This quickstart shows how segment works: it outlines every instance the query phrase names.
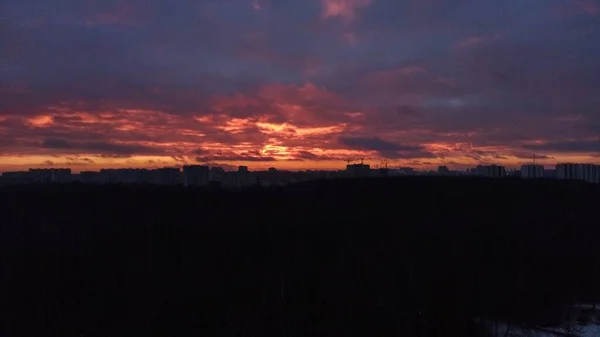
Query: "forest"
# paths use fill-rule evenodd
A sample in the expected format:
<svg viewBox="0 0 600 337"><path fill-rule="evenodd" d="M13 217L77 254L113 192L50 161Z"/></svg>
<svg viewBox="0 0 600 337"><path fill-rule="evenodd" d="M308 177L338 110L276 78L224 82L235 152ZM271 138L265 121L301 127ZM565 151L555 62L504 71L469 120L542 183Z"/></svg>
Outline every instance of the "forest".
<svg viewBox="0 0 600 337"><path fill-rule="evenodd" d="M568 181L435 177L404 177L396 178L346 179L302 183L281 187L255 187L239 190L128 185L25 185L0 187L0 336L329 336L494 336L481 322L486 321L524 327L552 327L566 321L570 305L584 303L594 305L600 296L600 185Z"/></svg>

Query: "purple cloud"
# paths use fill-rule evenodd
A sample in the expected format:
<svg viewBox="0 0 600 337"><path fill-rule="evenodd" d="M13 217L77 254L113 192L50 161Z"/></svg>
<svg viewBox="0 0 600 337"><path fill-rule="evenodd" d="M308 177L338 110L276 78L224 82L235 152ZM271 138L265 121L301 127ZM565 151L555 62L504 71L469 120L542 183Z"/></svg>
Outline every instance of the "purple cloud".
<svg viewBox="0 0 600 337"><path fill-rule="evenodd" d="M540 151L553 158L574 154L591 156L600 151L597 142L600 119L600 22L598 1L519 0L511 3L488 0L431 0L427 1L355 0L268 1L264 0L194 1L168 0L67 0L52 4L41 0L3 0L0 9L0 156L31 156L42 155L69 156L162 156L175 163L189 163L199 158L204 161L302 161L302 166L370 152L400 162L436 163L439 154L458 163L494 158L517 164L516 152ZM89 167L103 165L102 157L90 159ZM200 147L205 153L194 153Z"/></svg>

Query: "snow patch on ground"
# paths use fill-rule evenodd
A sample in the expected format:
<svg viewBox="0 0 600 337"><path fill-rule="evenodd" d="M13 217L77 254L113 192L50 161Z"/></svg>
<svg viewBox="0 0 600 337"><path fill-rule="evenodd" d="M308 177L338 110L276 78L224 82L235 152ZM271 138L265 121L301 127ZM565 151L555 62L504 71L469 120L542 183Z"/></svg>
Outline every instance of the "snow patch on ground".
<svg viewBox="0 0 600 337"><path fill-rule="evenodd" d="M585 325L577 324L571 330L571 334L568 333L567 329L563 327L549 328L533 328L531 329L515 327L511 327L508 336L515 337L558 337L576 336L581 337L600 337L600 325L592 324ZM497 337L501 337L505 336L507 325L503 323L498 323L497 332ZM494 337L495 337L496 328L490 323L488 326Z"/></svg>

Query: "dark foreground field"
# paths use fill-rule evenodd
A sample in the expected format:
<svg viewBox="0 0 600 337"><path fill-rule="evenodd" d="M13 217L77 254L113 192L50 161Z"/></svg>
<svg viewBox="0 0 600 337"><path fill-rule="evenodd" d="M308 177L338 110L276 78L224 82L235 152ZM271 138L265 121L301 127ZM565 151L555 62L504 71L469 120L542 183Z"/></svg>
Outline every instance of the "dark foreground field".
<svg viewBox="0 0 600 337"><path fill-rule="evenodd" d="M561 322L567 304L595 301L600 295L600 186L550 181L420 178L319 181L281 188L232 191L136 186L13 186L0 188L0 335L13 336L313 336L483 336L475 322L479 317L516 325L545 326Z"/></svg>

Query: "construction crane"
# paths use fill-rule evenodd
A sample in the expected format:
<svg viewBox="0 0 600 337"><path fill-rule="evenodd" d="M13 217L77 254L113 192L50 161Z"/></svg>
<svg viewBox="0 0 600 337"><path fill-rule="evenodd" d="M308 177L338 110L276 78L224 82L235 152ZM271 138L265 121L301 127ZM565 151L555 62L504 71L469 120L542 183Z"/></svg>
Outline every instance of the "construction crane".
<svg viewBox="0 0 600 337"><path fill-rule="evenodd" d="M359 158L361 159L347 159L345 160L348 165L350 165L351 163L355 164L353 163L360 161L361 166L364 162L364 158ZM358 164L357 162L356 164Z"/></svg>

